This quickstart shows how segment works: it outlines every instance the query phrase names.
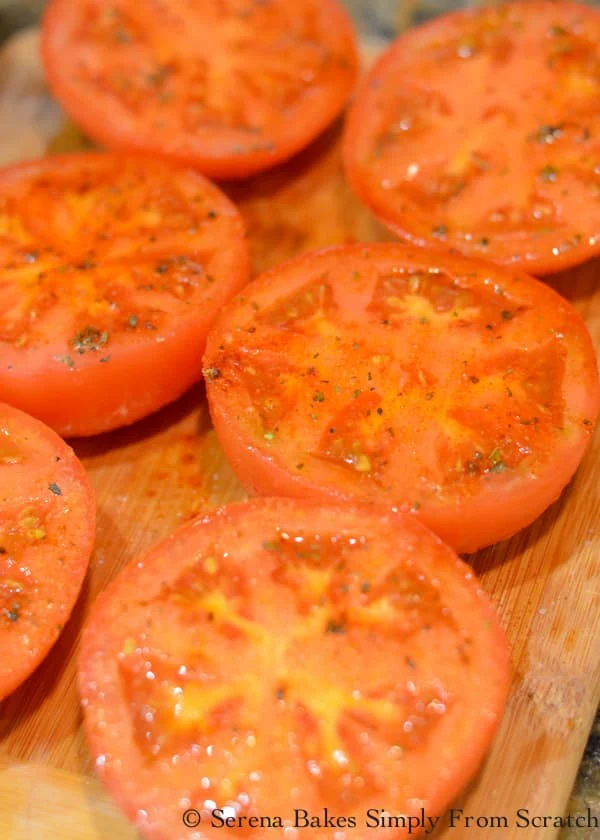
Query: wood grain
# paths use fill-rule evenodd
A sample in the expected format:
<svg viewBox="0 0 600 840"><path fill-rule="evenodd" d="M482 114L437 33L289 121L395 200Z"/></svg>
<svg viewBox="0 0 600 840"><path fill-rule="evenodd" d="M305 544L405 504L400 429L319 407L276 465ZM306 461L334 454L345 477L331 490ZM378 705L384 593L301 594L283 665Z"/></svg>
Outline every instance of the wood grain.
<svg viewBox="0 0 600 840"><path fill-rule="evenodd" d="M245 496L225 459L211 427L202 386L198 386L170 407L128 429L76 443L75 447L91 476L99 507L97 543L88 575L74 614L48 658L21 688L0 705L0 838L11 840L127 840L135 836L93 776L92 761L83 738L76 680L76 661L80 630L95 596L120 569L145 548L200 511ZM513 645L514 680L507 712L487 764L457 807L474 816L506 815L512 824L506 829L448 827L438 835L447 840L477 838L544 838L556 835L556 829L516 829L514 819L517 808L529 808L531 813L562 816L600 696L600 540L599 431L574 481L555 505L519 535L469 558L498 608ZM292 171L271 173L260 191L236 192L255 238L254 265L262 267L300 248L342 238L373 239L379 234L377 224L349 198L340 176L335 131L292 165ZM599 261L548 281L583 312L596 344L600 349ZM314 219L328 219L329 228L311 232ZM272 226L274 205L283 233Z"/></svg>

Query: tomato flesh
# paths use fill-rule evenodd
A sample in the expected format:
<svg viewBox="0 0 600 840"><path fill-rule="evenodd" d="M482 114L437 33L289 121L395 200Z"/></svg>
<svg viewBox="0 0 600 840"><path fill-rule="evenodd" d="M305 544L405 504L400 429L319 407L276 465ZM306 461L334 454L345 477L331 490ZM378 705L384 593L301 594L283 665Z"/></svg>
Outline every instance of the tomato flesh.
<svg viewBox="0 0 600 840"><path fill-rule="evenodd" d="M167 0L139 6L123 0L52 0L44 19L42 49L49 81L56 96L87 133L110 147L151 152L177 158L216 178L245 177L289 158L325 129L341 111L357 76L357 53L351 21L336 0L299 0L292 5L284 0L205 0L201 2Z"/></svg>
<svg viewBox="0 0 600 840"><path fill-rule="evenodd" d="M597 105L600 94L600 12L583 4L534 0L456 12L405 33L391 46L368 76L355 100L346 128L345 157L348 175L357 193L392 230L417 244L452 246L466 254L522 266L535 273L549 273L583 261L600 250L600 118Z"/></svg>
<svg viewBox="0 0 600 840"><path fill-rule="evenodd" d="M238 475L251 490L267 494L353 498L401 506L414 512L458 550L469 551L508 536L534 519L560 492L573 473L593 432L599 401L598 375L591 339L579 315L562 298L535 279L455 256L394 245L333 248L292 261L259 277L224 311L209 338L205 363L208 398L217 433Z"/></svg>
<svg viewBox="0 0 600 840"><path fill-rule="evenodd" d="M248 260L243 225L234 207L217 188L193 171L145 158L88 153L48 158L11 167L0 172L0 397L42 419L64 436L93 434L133 422L176 398L200 377L206 333L219 309L247 280Z"/></svg>
<svg viewBox="0 0 600 840"><path fill-rule="evenodd" d="M71 612L85 575L94 540L95 502L86 474L72 450L53 432L35 419L8 405L0 404L0 648L0 700L13 691L40 663L58 637Z"/></svg>
<svg viewBox="0 0 600 840"><path fill-rule="evenodd" d="M439 813L477 767L496 727L506 695L508 668L506 641L491 608L467 566L418 522L406 516L287 500L261 499L212 513L182 529L130 566L98 602L83 637L81 684L89 739L99 772L129 816L147 837L173 839L185 836L181 814L192 807L203 815L201 837L219 836L209 823L216 808L247 819L251 815L280 815L285 825L293 825L295 808L321 813L323 807L361 822L366 808L384 803L395 813L414 813L421 802L431 814ZM269 834L241 821L239 832L243 837L266 838ZM332 838L330 828L310 832L314 838ZM407 836L385 829L373 836ZM342 830L336 837L357 836Z"/></svg>

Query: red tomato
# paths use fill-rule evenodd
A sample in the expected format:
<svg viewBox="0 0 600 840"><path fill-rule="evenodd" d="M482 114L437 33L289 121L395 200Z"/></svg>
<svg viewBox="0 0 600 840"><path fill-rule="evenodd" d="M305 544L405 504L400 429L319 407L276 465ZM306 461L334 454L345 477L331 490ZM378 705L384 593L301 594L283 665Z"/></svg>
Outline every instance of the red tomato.
<svg viewBox="0 0 600 840"><path fill-rule="evenodd" d="M201 376L201 362L207 332L220 307L248 280L249 262L242 221L228 198L196 172L151 159L89 153L47 158L6 168L0 174L0 397L45 421L64 436L93 434L131 423L175 399Z"/></svg>
<svg viewBox="0 0 600 840"><path fill-rule="evenodd" d="M4 698L27 678L44 658L57 639L73 608L86 572L93 545L95 528L95 501L86 473L72 450L51 430L35 419L10 406L0 403L0 650L0 699Z"/></svg>
<svg viewBox="0 0 600 840"><path fill-rule="evenodd" d="M600 250L600 11L585 5L540 0L510 3L452 13L405 33L389 48L364 81L348 119L345 142L345 159L348 176L357 193L390 229L417 244L435 243L454 246L465 254L485 257L500 263L518 264L536 273L549 273L584 261Z"/></svg>
<svg viewBox="0 0 600 840"><path fill-rule="evenodd" d="M548 287L530 277L451 254L391 244L345 246L312 253L263 274L226 308L209 336L204 364L211 415L226 455L246 487L262 494L328 499L357 498L411 510L458 551L471 551L509 536L535 519L560 493L577 468L592 433L600 401L600 389L594 351L585 324L570 304Z"/></svg>
<svg viewBox="0 0 600 840"><path fill-rule="evenodd" d="M110 147L151 152L179 159L216 178L240 178L265 169L292 156L325 129L340 113L357 77L357 53L352 23L337 0L201 0L155 0L144 3L115 0L51 0L44 20L41 49L52 90L74 120L92 137Z"/></svg>
<svg viewBox="0 0 600 840"><path fill-rule="evenodd" d="M478 767L494 733L506 700L509 670L506 640L491 606L468 567L413 517L353 507L277 499L259 499L213 512L176 532L129 566L97 601L84 632L80 664L80 681L88 738L99 774L130 819L146 837L163 840L221 837L223 816L234 815L239 819L230 836L266 840L283 832L251 824L250 817L279 817L282 825L309 818L339 817L338 832L321 822L297 834L314 838L363 837L366 810L387 808L393 814L441 814ZM406 830L369 829L372 838L404 838Z"/></svg>

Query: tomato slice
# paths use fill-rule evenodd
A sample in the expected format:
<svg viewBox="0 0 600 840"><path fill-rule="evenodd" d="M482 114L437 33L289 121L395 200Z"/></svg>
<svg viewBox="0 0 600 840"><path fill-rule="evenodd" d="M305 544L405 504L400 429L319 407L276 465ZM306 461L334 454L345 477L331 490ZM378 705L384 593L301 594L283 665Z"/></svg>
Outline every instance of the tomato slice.
<svg viewBox="0 0 600 840"><path fill-rule="evenodd" d="M249 266L243 224L235 208L219 190L194 171L147 158L90 153L46 158L0 170L0 397L41 419L64 436L93 434L133 422L176 398L199 378L207 331L221 306L247 281Z"/></svg>
<svg viewBox="0 0 600 840"><path fill-rule="evenodd" d="M417 244L442 244L501 263L518 264L535 273L549 273L584 261L600 250L600 11L582 4L533 0L451 13L405 33L391 46L364 81L348 119L345 146L346 171L357 193L393 231Z"/></svg>
<svg viewBox="0 0 600 840"><path fill-rule="evenodd" d="M476 770L492 738L505 703L509 672L507 642L492 608L469 568L414 518L405 515L294 500L262 498L215 511L182 528L127 567L95 604L84 633L80 664L80 681L87 733L98 771L122 808L146 837L164 840L220 837L219 813L239 819L235 833L256 840L284 834L251 823L249 817L279 817L282 825L294 826L295 810L323 819L324 808L337 817L356 820L358 831L313 824L312 838L361 837L367 809L385 809L395 814L440 814ZM406 837L406 831L369 830L374 837Z"/></svg>
<svg viewBox="0 0 600 840"><path fill-rule="evenodd" d="M183 160L215 178L239 178L261 171L291 157L324 130L340 113L356 80L358 59L352 23L338 0L226 0L158 0L149 5L119 0L51 0L43 22L42 53L51 89L72 117L90 136L110 147L146 151Z"/></svg>
<svg viewBox="0 0 600 840"><path fill-rule="evenodd" d="M72 450L53 431L37 420L10 406L0 403L0 650L0 700L20 685L42 661L55 642L71 613L85 575L93 545L95 529L95 500L85 471Z"/></svg>
<svg viewBox="0 0 600 840"><path fill-rule="evenodd" d="M459 551L471 551L511 535L529 523L556 499L575 471L593 431L600 400L600 389L593 346L583 321L570 304L540 281L456 255L393 244L338 247L306 255L263 274L226 308L209 336L204 364L208 399L215 427L227 456L246 487L262 494L317 498L356 498L409 509Z"/></svg>

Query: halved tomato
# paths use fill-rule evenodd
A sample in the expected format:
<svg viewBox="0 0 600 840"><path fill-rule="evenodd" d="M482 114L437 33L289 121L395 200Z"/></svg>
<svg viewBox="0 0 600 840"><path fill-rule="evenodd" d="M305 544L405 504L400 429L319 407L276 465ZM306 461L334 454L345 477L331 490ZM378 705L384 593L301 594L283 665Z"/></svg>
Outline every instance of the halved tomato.
<svg viewBox="0 0 600 840"><path fill-rule="evenodd" d="M37 420L10 406L0 403L0 650L0 700L12 692L42 661L58 637L71 613L86 572L94 541L95 525L95 501L86 473L74 453L53 431Z"/></svg>
<svg viewBox="0 0 600 840"><path fill-rule="evenodd" d="M459 551L471 551L509 536L535 519L560 493L577 468L592 433L600 401L600 389L593 345L583 321L570 304L547 286L527 276L451 254L392 244L340 247L309 254L263 274L226 308L209 336L204 364L211 415L225 452L246 487L261 494L316 498L357 498L410 510Z"/></svg>
<svg viewBox="0 0 600 840"><path fill-rule="evenodd" d="M0 398L38 417L64 436L93 434L133 422L175 399L199 378L207 331L220 308L248 280L249 262L243 224L234 206L217 188L195 171L148 158L89 153L45 158L0 170Z"/></svg>
<svg viewBox="0 0 600 840"><path fill-rule="evenodd" d="M80 663L80 682L88 738L99 775L144 837L165 840L235 836L264 840L271 836L330 838L364 837L368 811L413 817L423 810L435 820L477 769L494 733L506 700L509 670L506 640L491 606L469 568L413 517L358 508L278 499L260 499L214 511L179 530L127 567L95 604L84 633ZM367 833L375 838L406 838L408 831L373 827Z"/></svg>
<svg viewBox="0 0 600 840"><path fill-rule="evenodd" d="M344 154L348 176L357 193L393 231L417 244L442 244L501 263L518 264L535 273L549 273L586 260L600 248L600 11L584 4L538 0L508 3L451 13L405 33L392 45L365 79L348 118Z"/></svg>
<svg viewBox="0 0 600 840"><path fill-rule="evenodd" d="M92 137L110 147L151 152L185 161L214 178L240 178L265 169L292 156L325 129L340 113L356 80L358 61L352 23L338 0L201 0L160 0L148 4L121 0L52 0L44 17L41 50L52 91L74 120Z"/></svg>

